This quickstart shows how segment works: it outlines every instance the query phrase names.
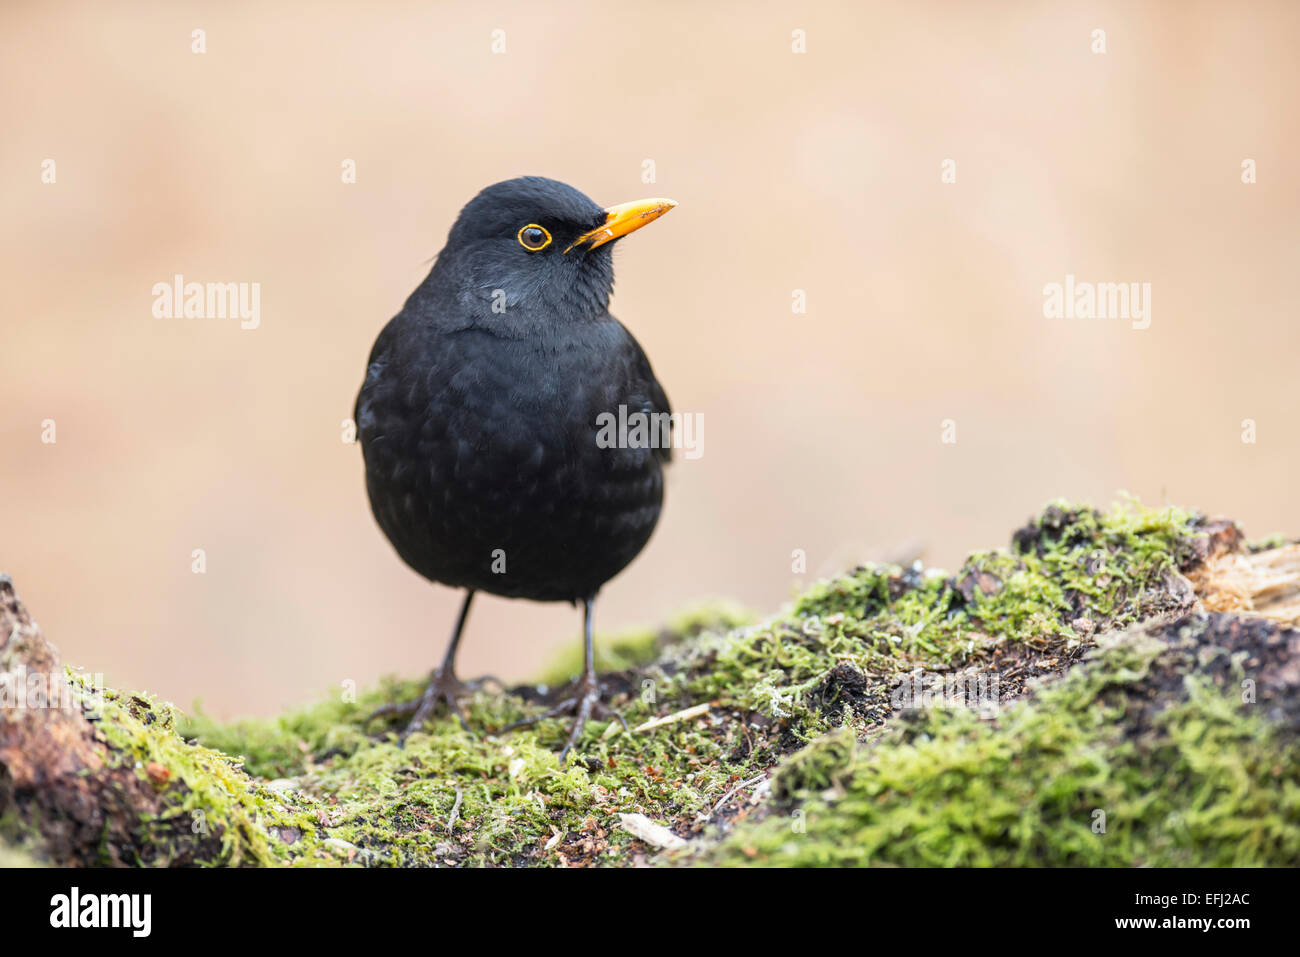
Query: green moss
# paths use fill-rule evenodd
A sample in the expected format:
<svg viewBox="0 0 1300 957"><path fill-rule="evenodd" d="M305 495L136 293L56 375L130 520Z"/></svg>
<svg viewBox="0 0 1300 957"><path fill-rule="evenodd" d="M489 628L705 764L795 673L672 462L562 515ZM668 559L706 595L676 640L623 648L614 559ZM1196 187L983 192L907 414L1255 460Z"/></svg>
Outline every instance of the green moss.
<svg viewBox="0 0 1300 957"><path fill-rule="evenodd" d="M101 717L95 727L108 743L109 766L129 769L160 792L160 812L138 823L144 846L140 861L162 866L178 860L187 863L237 865L283 863L316 851L315 818L308 806L285 801L264 783L245 774L233 760L214 749L187 744L176 732L174 708L143 694L125 694L109 690L96 700ZM75 692L92 693L78 673L67 672ZM286 833L302 836L293 848L280 837ZM197 845L209 853L195 858L193 848Z"/></svg>
<svg viewBox="0 0 1300 957"><path fill-rule="evenodd" d="M389 681L351 701L332 699L275 719L219 724L202 715L178 720L169 708L142 698L144 708L112 695L103 727L123 760L170 769L168 820L150 828L164 859L180 852L179 828L199 813L221 839L202 858L208 863L420 865L628 863L630 849L648 850L618 826L618 813L642 812L705 848L714 846L717 804L736 787L775 769L769 819L742 823L715 853L721 862L760 859L776 863L891 861L898 863L1078 860L1118 861L1132 853L1164 861L1149 838L1101 843L1076 827L1079 808L1103 800L1116 829L1135 826L1175 751L1139 764L1136 746L1117 731L1118 703L1086 707L1087 689L1074 688L1074 709L1019 708L989 724L968 711L928 711L900 722L889 691L914 668L948 675L959 669L1051 661L1060 670L1092 644L1094 635L1170 607L1169 575L1195 558L1198 520L1179 509L1148 510L1131 503L1104 514L1058 502L1017 533L1012 548L973 555L955 575L874 565L813 586L784 613L758 625L725 606L696 609L661 629L599 642L602 679L633 731L591 721L570 763L560 767L556 753L567 732L567 717L504 735L498 729L545 706L534 688L480 691L465 703L472 734L443 714L399 747L392 725L365 720L376 706L418 696L424 680ZM1265 732L1240 722L1216 724L1199 761L1221 745L1245 747ZM578 669L577 641L543 681L555 686ZM807 832L792 838L783 812L790 809ZM1048 821L1062 830L1045 838L1032 825ZM884 734L892 746L855 744ZM1250 776L1233 780L1240 789L1257 786ZM1188 799L1186 790L1170 790L1169 801Z"/></svg>
<svg viewBox="0 0 1300 957"><path fill-rule="evenodd" d="M391 733L376 743L382 725L368 727L363 719L382 703L418 696L423 682L388 683L351 704L331 700L277 719L220 725L201 715L185 723L185 733L241 759L249 771L269 777L292 777L294 789L318 803L329 837L352 845L341 854L370 863L413 865L441 863L494 864L522 862L561 863L567 846L578 843L583 859L599 859L632 839L609 825L616 812L667 813L689 818L718 798L755 760L729 760L738 738L719 718L706 716L642 734L603 737L607 723L589 724L580 759L562 768L555 752L567 732L567 719L547 721L537 728L493 738L489 732L529 713L522 699L484 690L465 702L468 722L485 734L469 735L453 720L441 717L399 747ZM720 634L747 618L733 607L714 605L688 611L661 631L633 633L601 644L602 671L612 663L630 665L711 631ZM633 694L620 708L632 727L663 711L653 677L629 683ZM550 672L558 684L574 665L561 661ZM602 822L600 838L591 838L593 815Z"/></svg>
<svg viewBox="0 0 1300 957"><path fill-rule="evenodd" d="M302 773L317 755L351 753L371 742L356 722L364 706L337 699L328 699L309 707L295 710L273 719L251 719L225 723L218 722L199 710L180 719L180 731L188 738L200 739L207 746L237 757L250 774L263 778L286 778ZM417 681L399 683L391 680L365 697L376 706L384 699L408 697L419 694L423 686Z"/></svg>
<svg viewBox="0 0 1300 957"><path fill-rule="evenodd" d="M321 805L329 836L348 842L368 862L496 864L610 860L632 838L612 826L617 812L644 812L688 832L735 783L769 767L798 743L838 723L868 729L886 713L880 679L919 667L942 667L976 658L999 640L1041 643L1078 639L1070 623L1081 614L1099 622L1137 616L1139 598L1176 562L1180 543L1193 533L1187 513L1125 507L1107 515L1056 505L1019 536L1017 549L975 555L956 576L910 574L893 567L871 567L813 587L788 613L759 626L740 627L745 617L727 608L697 608L659 632L644 631L601 643L602 672L614 669L623 694L617 703L631 726L710 701L708 714L630 735L593 721L580 744L580 758L561 769L554 752L564 738L567 718L496 738L491 733L535 708L515 696L481 692L467 703L470 725L484 733L473 738L450 719L440 718L399 748L391 735L376 744L361 718L382 703L418 695L421 682L392 683L352 704L330 702L269 722L243 722L223 728L199 719L187 732L226 752L242 755L249 771L294 779L294 785ZM778 783L783 794L828 775L820 760L786 770ZM828 675L870 675L877 685L867 694L828 686ZM577 669L577 642L573 651L547 673L545 684L557 684Z"/></svg>
<svg viewBox="0 0 1300 957"><path fill-rule="evenodd" d="M782 762L773 775L772 792L779 801L790 801L805 793L825 790L850 772L858 750L856 737L850 729L840 729L817 739Z"/></svg>
<svg viewBox="0 0 1300 957"><path fill-rule="evenodd" d="M967 709L930 709L846 757L840 738L833 741L836 790L827 793L828 774L805 775L792 771L810 762L823 767L827 745L823 739L786 761L775 779L791 788L799 810L792 816L772 814L756 825L737 827L705 860L722 864L962 866L1004 865L1107 866L1294 865L1300 858L1300 756L1292 729L1269 722L1228 687L1216 687L1192 671L1205 657L1205 644L1171 652L1167 643L1140 634L1129 636L1030 701L1014 705L991 723ZM1152 706L1160 689L1174 697L1163 706Z"/></svg>
<svg viewBox="0 0 1300 957"><path fill-rule="evenodd" d="M757 628L706 641L688 651L672 687L688 697L717 699L732 707L789 723L792 734L803 739L828 727L828 721L809 701L832 668L847 665L868 676L885 677L917 669L943 670L983 658L988 650L1008 641L1041 648L1082 642L1101 628L1122 626L1153 612L1164 598L1164 577L1194 554L1189 541L1197 535L1192 514L1176 509L1151 510L1131 502L1106 514L1057 502L1017 534L1013 549L974 554L951 578L939 572L904 571L896 566L865 566L846 576L814 585L796 601L790 613Z"/></svg>

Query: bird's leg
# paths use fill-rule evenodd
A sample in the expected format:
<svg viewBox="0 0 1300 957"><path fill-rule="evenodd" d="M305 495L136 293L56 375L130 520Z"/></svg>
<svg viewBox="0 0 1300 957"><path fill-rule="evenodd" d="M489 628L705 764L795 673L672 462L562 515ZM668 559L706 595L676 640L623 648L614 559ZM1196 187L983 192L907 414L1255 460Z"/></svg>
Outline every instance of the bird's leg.
<svg viewBox="0 0 1300 957"><path fill-rule="evenodd" d="M463 682L457 678L454 668L455 657L468 615L470 604L475 593L472 589L467 591L456 622L455 628L440 667L434 670L423 694L413 701L383 705L368 716L367 721L380 717L412 715L410 721L400 735L401 741L422 727L441 703L446 705L450 713L454 714L466 730L470 730L459 703L460 699L476 689L483 681Z"/></svg>
<svg viewBox="0 0 1300 957"><path fill-rule="evenodd" d="M585 661L584 670L573 689L573 693L558 704L541 714L516 721L503 728L503 732L538 723L542 720L571 712L576 716L559 759L562 765L582 733L586 723L593 715L617 719L626 731L628 726L622 715L605 705L600 699L600 691L594 665L593 598L584 600Z"/></svg>

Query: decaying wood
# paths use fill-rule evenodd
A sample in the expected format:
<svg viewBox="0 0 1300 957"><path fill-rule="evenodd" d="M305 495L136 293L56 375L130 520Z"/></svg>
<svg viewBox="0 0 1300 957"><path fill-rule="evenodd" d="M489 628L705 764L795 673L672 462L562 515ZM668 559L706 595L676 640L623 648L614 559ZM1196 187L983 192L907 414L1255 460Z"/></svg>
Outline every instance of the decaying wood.
<svg viewBox="0 0 1300 957"><path fill-rule="evenodd" d="M1258 616L1289 624L1300 624L1300 544L1294 543L1256 552L1230 551L1212 557L1191 576L1198 595L1207 610Z"/></svg>
<svg viewBox="0 0 1300 957"><path fill-rule="evenodd" d="M161 800L147 778L116 762L108 744L95 730L93 701L72 692L57 649L45 637L18 598L9 575L0 575L0 817L11 813L40 830L45 856L54 864L96 862L109 865L124 863L118 849L130 847L129 859L139 859L139 823L158 812Z"/></svg>

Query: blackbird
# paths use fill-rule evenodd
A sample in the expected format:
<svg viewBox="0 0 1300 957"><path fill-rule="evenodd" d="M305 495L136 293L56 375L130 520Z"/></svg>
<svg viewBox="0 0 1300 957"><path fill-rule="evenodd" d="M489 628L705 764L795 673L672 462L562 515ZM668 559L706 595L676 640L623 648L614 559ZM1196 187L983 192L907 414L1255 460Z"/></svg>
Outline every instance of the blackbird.
<svg viewBox="0 0 1300 957"><path fill-rule="evenodd" d="M458 680L453 665L472 599L478 590L509 598L584 603L585 667L571 693L547 712L509 727L571 712L575 718L560 758L567 756L591 715L620 717L602 703L593 658L593 605L600 588L641 552L656 525L663 501L663 468L671 457L669 403L640 344L607 309L613 285L613 242L660 217L677 204L668 199L653 199L602 208L571 185L531 175L486 187L463 208L429 274L375 340L355 410L370 505L378 524L401 558L422 577L466 591L444 658L419 700L380 709L376 714L412 714L401 739L423 725L441 703L465 723L458 701L473 685ZM634 441L610 441L607 424L621 415L664 424L633 432Z"/></svg>

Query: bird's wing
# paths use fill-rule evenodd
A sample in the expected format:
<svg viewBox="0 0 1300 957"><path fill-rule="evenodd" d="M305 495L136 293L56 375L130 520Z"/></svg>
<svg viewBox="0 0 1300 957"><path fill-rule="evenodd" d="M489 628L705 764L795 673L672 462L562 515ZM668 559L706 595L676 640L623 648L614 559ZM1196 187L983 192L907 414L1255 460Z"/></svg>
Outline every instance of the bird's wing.
<svg viewBox="0 0 1300 957"><path fill-rule="evenodd" d="M390 344L395 334L395 319L387 323L376 339L367 362L366 375L354 405L353 420L357 427L359 436L364 426L370 424L363 407L371 396L372 390L377 386L389 358Z"/></svg>
<svg viewBox="0 0 1300 957"><path fill-rule="evenodd" d="M656 378L646 353L631 333L619 322L626 339L628 381L627 386L629 407L650 415L660 415L671 416L671 406L665 391ZM654 449L654 456L667 465L672 459L672 443ZM672 421L668 419L668 434L671 435Z"/></svg>

